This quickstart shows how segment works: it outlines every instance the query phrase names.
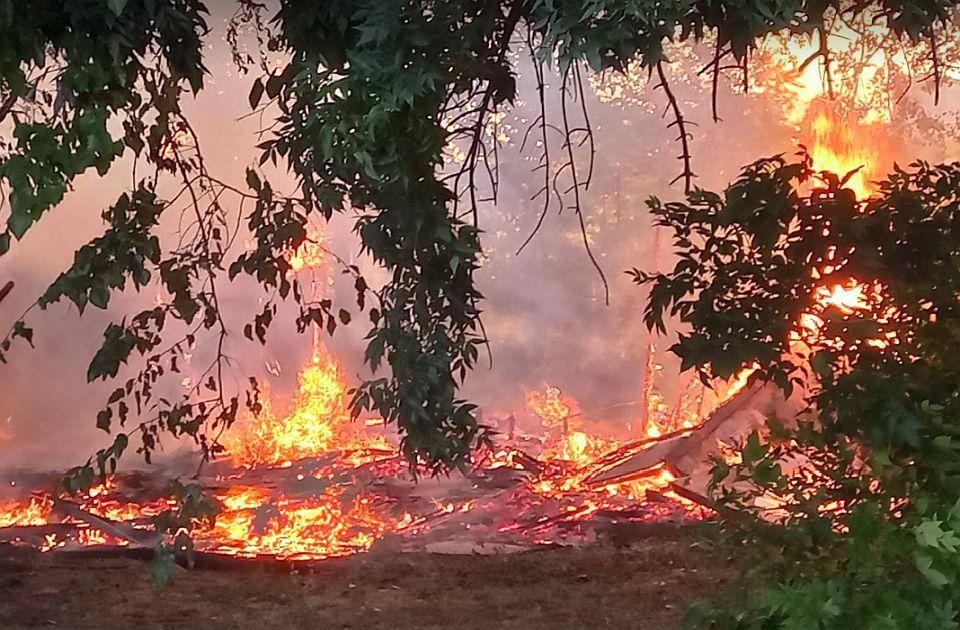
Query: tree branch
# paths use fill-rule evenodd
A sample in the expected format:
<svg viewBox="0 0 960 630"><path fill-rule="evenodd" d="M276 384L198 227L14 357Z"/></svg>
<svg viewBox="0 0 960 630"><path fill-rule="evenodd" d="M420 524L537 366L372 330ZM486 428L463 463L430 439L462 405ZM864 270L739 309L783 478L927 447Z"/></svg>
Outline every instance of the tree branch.
<svg viewBox="0 0 960 630"><path fill-rule="evenodd" d="M663 89L667 97L670 108L674 116L674 120L668 127L678 127L678 139L681 143L682 153L677 159L683 161L683 172L671 181L671 185L683 178L685 193L690 193L692 189L692 181L696 176L692 169L692 160L689 142L691 136L687 130L687 124L676 98L670 87L662 62L658 62L656 68L660 82L655 88Z"/></svg>

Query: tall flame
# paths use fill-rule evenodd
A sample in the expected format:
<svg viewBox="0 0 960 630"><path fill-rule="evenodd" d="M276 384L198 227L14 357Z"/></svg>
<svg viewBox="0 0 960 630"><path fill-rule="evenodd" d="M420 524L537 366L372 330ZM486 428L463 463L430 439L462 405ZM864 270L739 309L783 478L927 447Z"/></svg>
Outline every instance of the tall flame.
<svg viewBox="0 0 960 630"><path fill-rule="evenodd" d="M226 438L225 445L236 465L248 467L258 465L288 465L294 461L333 452L360 452L393 449L384 438L369 435L350 419L347 396L348 387L342 377L340 365L325 351L317 331L314 336L312 356L298 374L298 388L294 395L289 413L281 419L275 416L269 403L264 404L259 416Z"/></svg>

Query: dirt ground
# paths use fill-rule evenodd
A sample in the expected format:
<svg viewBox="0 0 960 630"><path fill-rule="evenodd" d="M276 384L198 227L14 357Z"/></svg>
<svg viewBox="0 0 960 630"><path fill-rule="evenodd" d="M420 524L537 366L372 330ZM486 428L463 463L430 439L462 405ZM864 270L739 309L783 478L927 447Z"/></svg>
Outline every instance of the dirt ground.
<svg viewBox="0 0 960 630"><path fill-rule="evenodd" d="M146 564L137 560L50 557L0 560L0 628L134 628L138 630L212 628L246 629L327 628L455 628L459 630L490 628L547 629L570 628L677 629L686 603L714 592L724 581L728 559L698 536L673 527L632 538L628 544L607 544L578 549L564 548L495 556L463 556L378 552L334 560L296 572L265 568L177 570L173 583L163 592L151 590Z"/></svg>

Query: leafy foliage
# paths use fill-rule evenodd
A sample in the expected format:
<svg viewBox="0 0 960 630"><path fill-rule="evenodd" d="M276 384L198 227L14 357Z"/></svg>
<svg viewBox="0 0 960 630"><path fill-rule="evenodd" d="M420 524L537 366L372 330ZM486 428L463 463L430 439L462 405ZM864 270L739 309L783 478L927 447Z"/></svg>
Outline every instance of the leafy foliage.
<svg viewBox="0 0 960 630"><path fill-rule="evenodd" d="M754 163L721 195L695 190L684 204L649 203L662 224L672 229L679 259L671 273L654 276L635 271L636 281L652 285L647 325L661 327L672 314L689 328L672 350L706 376L725 376L756 362L761 376L787 389L803 384L811 412L796 427L772 426L764 436L754 433L739 447L739 463L714 462L714 493L727 511L727 528L753 545L744 550L752 580L746 613L741 599L730 608L712 608L693 620L721 627L831 628L854 624L880 628L950 628L956 625L957 543L960 490L957 401L958 268L954 265L960 250L960 164L933 166L921 163L897 170L879 185L879 194L861 206L837 175L812 172L807 156L790 163L781 156ZM851 277L868 288L868 303L847 313L825 307L817 313L823 328L812 338L797 334L798 322L817 300L817 288L847 283Z"/></svg>

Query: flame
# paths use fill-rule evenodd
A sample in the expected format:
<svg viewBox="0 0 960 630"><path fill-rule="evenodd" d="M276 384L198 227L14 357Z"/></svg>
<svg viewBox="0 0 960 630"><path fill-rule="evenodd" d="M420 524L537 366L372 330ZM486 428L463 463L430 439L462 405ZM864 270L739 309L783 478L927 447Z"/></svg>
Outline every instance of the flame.
<svg viewBox="0 0 960 630"><path fill-rule="evenodd" d="M879 33L868 10L855 25L840 19L831 20L826 26L826 35L819 32L809 38L773 36L766 39L758 55L763 62L758 91L766 91L783 104L785 119L797 128L797 142L807 147L814 171L828 171L837 175L862 205L878 193L876 183L892 163L893 145L889 130L894 107L883 78L897 68L903 69L908 65L902 51L892 53L873 41ZM831 280L816 289L811 308L800 317L792 339L812 347L837 347L839 340L825 338L826 317L831 313L844 318L874 315L875 305L882 301L883 286L851 277L837 279L837 272L843 269L845 261L836 251L831 251L823 265L810 270L814 279L830 276ZM886 335L879 339L865 341L871 345L882 348L896 340ZM829 58L817 54L822 47L830 51ZM892 311L879 314L888 318ZM863 57L864 50L873 51Z"/></svg>
<svg viewBox="0 0 960 630"><path fill-rule="evenodd" d="M342 488L330 487L322 494L304 499L283 497L272 500L266 490L260 487L236 486L218 497L224 508L213 526L199 531L195 536L200 548L224 554L249 557L266 554L286 559L322 558L346 555L369 549L383 535L409 524L409 514L394 520L379 511L373 500L363 495L348 499Z"/></svg>
<svg viewBox="0 0 960 630"><path fill-rule="evenodd" d="M675 430L674 422L675 418L656 385L656 377L663 367L656 362L656 347L652 343L647 346L646 368L644 373L643 392L645 432L648 437L655 438Z"/></svg>
<svg viewBox="0 0 960 630"><path fill-rule="evenodd" d="M303 271L315 270L322 268L326 261L326 252L324 246L324 238L322 233L309 224L306 238L297 248L288 254L287 259L290 266L290 274L296 274Z"/></svg>
<svg viewBox="0 0 960 630"><path fill-rule="evenodd" d="M384 438L369 435L351 421L347 396L348 387L343 379L340 366L325 350L319 337L315 334L312 356L298 374L298 387L293 399L291 412L279 419L274 415L268 399L264 399L262 409L258 417L225 438L225 446L236 466L251 467L259 465L286 466L295 461L318 456L332 452L354 452L365 458L370 451L392 450L392 446Z"/></svg>
<svg viewBox="0 0 960 630"><path fill-rule="evenodd" d="M840 178L848 177L845 186L854 192L858 200L866 200L876 193L874 182L884 175L880 157L887 154L889 149L875 125L867 124L857 117L843 114L840 107L833 103L822 99L814 102L808 110L802 129L802 136L808 147L814 169L820 171L827 171L837 174Z"/></svg>
<svg viewBox="0 0 960 630"><path fill-rule="evenodd" d="M43 525L49 522L52 511L52 501L47 497L32 497L26 502L9 499L0 499L0 528L18 526L34 526Z"/></svg>
<svg viewBox="0 0 960 630"><path fill-rule="evenodd" d="M525 397L527 409L539 418L543 427L549 429L560 428L569 425L569 420L575 413L573 407L563 399L560 389L554 386L546 385L543 392L535 391L527 393Z"/></svg>
<svg viewBox="0 0 960 630"><path fill-rule="evenodd" d="M575 520L585 519L607 504L607 498L620 497L636 501L646 501L649 492L661 492L676 479L672 472L661 466L642 472L636 479L599 487L591 487L586 482L593 471L596 462L621 447L625 442L614 437L593 435L571 425L569 410L580 407L571 397L561 396L559 388L547 385L543 392L530 392L525 396L532 411L539 416L544 426L557 426L558 420L566 422L567 429L545 442L543 451L537 458L541 466L540 474L530 482L530 489L542 496L568 500L576 496L584 496L582 504L568 504L569 518ZM508 465L512 462L507 451L499 451L500 465ZM647 393L654 393L661 400L660 394L651 388Z"/></svg>

